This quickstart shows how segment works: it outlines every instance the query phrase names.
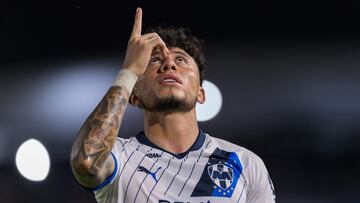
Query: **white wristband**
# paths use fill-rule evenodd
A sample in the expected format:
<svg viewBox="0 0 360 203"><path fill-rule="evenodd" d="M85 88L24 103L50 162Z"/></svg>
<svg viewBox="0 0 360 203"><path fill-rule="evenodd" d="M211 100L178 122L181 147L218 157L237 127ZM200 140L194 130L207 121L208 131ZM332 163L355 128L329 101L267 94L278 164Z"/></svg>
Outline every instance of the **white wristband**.
<svg viewBox="0 0 360 203"><path fill-rule="evenodd" d="M125 88L128 92L130 95L132 91L134 86L138 79L138 76L133 72L129 70L125 69L121 69L113 82L111 86L119 86Z"/></svg>

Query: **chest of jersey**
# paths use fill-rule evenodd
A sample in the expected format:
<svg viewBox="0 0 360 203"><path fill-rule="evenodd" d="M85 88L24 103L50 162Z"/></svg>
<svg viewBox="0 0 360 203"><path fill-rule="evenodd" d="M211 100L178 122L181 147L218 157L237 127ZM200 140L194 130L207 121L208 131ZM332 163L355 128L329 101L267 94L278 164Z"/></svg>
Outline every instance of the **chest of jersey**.
<svg viewBox="0 0 360 203"><path fill-rule="evenodd" d="M148 202L165 203L204 203L245 202L246 194L246 183L242 173L243 167L239 159L235 153L227 152L214 147L209 147L205 146L201 149L190 152L184 157L178 158L164 151L155 148L140 144L132 149L129 147L122 152L120 159L118 177L114 183L117 187L115 192L120 202L134 202L144 203Z"/></svg>

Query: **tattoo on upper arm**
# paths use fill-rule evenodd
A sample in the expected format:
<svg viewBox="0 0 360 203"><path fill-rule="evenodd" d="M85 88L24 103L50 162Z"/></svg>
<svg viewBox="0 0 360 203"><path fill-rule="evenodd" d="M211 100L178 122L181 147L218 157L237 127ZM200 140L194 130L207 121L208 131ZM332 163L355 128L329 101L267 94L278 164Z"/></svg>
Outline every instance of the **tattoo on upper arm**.
<svg viewBox="0 0 360 203"><path fill-rule="evenodd" d="M103 166L115 142L129 97L129 92L123 88L116 86L112 86L94 111L88 118L80 130L77 138L75 141L72 153L72 157L76 157L82 159L91 161L90 171L95 173Z"/></svg>

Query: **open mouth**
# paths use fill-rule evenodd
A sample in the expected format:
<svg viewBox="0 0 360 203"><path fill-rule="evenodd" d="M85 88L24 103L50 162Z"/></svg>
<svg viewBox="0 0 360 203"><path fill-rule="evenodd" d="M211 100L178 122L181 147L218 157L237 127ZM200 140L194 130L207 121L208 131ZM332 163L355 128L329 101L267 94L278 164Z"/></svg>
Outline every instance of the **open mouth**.
<svg viewBox="0 0 360 203"><path fill-rule="evenodd" d="M166 79L162 81L161 80L160 84L167 85L174 85L178 83L176 80L172 79Z"/></svg>
<svg viewBox="0 0 360 203"><path fill-rule="evenodd" d="M159 81L160 85L173 85L182 84L182 82L180 78L174 75L163 75L165 76L161 77L160 82Z"/></svg>

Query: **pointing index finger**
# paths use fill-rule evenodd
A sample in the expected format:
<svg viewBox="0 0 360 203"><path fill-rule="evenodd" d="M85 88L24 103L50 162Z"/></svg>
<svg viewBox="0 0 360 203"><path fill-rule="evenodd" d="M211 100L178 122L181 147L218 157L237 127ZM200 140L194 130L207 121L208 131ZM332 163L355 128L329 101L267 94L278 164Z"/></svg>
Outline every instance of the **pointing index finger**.
<svg viewBox="0 0 360 203"><path fill-rule="evenodd" d="M133 28L132 32L131 37L141 36L142 22L142 10L139 6L136 10L136 12Z"/></svg>

